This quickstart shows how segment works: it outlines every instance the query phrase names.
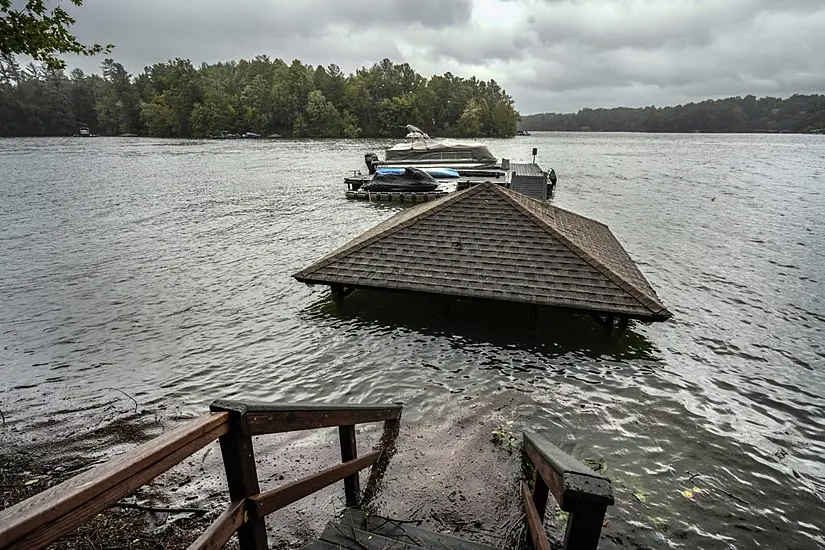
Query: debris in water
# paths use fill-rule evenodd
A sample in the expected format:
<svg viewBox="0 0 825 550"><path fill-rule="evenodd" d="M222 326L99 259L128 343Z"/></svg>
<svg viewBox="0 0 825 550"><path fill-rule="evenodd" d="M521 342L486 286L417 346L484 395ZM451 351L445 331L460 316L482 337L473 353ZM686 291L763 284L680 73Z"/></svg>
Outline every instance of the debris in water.
<svg viewBox="0 0 825 550"><path fill-rule="evenodd" d="M649 516L648 519L651 523L656 531L661 532L667 532L668 527L666 519L661 517L653 517Z"/></svg>
<svg viewBox="0 0 825 550"><path fill-rule="evenodd" d="M702 490L702 489L696 486L694 486L690 489L686 489L682 491L682 495L686 498L691 499L693 499L695 495L703 491Z"/></svg>
<svg viewBox="0 0 825 550"><path fill-rule="evenodd" d="M512 455L515 451L519 449L520 444L509 428L513 425L513 421L508 421L505 425L493 431L491 441L495 446L503 448L508 454Z"/></svg>

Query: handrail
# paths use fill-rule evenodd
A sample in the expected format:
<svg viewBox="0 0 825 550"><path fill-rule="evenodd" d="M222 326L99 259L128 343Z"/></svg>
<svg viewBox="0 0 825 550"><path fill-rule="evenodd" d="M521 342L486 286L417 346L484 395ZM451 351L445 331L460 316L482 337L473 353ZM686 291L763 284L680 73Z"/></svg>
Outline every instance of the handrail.
<svg viewBox="0 0 825 550"><path fill-rule="evenodd" d="M357 458L354 424L376 422L395 423L399 421L402 409L400 405L383 406L367 405L297 405L262 403L251 403L223 400L217 400L210 405L210 410L229 412L231 429L220 441L231 501L247 499L251 503L261 496L252 444L251 436L328 427L339 427L342 461L347 464ZM237 531L241 550L262 550L267 548L264 514L249 514L248 521ZM346 506L356 506L358 502L359 485L358 468L344 475Z"/></svg>
<svg viewBox="0 0 825 550"><path fill-rule="evenodd" d="M560 508L569 513L563 548L567 550L595 550L598 546L602 525L607 507L614 503L611 483L609 479L595 472L542 437L534 433L524 432L522 454L533 466L537 473L532 495L523 487L522 494L525 510L528 516L528 522L534 541L538 538L546 539L541 520L546 512L548 493L552 493ZM539 522L529 521L531 509L535 511Z"/></svg>
<svg viewBox="0 0 825 550"><path fill-rule="evenodd" d="M520 489L526 517L534 548L537 550L550 550L550 544L544 532L542 517L540 516L532 499L529 487L523 480L520 484Z"/></svg>
<svg viewBox="0 0 825 550"><path fill-rule="evenodd" d="M263 492L250 498L250 510L254 512L255 516L261 518L274 512L349 476L375 464L382 452L376 451L362 457L340 464L273 490Z"/></svg>
<svg viewBox="0 0 825 550"><path fill-rule="evenodd" d="M0 512L0 548L38 548L46 546L94 515L109 507L228 431L228 415L223 412L200 417L158 438L139 446L129 453L113 459Z"/></svg>
<svg viewBox="0 0 825 550"><path fill-rule="evenodd" d="M216 401L211 405L212 413L198 418L105 463L0 512L0 550L43 548L74 529L87 519L104 510L215 440L219 438L232 503L189 548L199 550L220 548L237 530L241 550L261 550L267 548L264 516L337 481L344 480L347 506L357 506L359 490L358 472L384 459L380 450L357 458L354 424L385 421L385 436L389 425L397 428L402 409L402 405L289 405ZM251 436L334 426L338 425L343 463L275 490L260 493Z"/></svg>
<svg viewBox="0 0 825 550"><path fill-rule="evenodd" d="M189 547L188 550L220 550L225 544L245 522L245 516L246 508L245 501L238 501L231 504Z"/></svg>
<svg viewBox="0 0 825 550"><path fill-rule="evenodd" d="M237 411L246 415L249 435L260 435L374 422L399 420L403 406L396 405L302 405L278 404L217 400L209 407L214 411Z"/></svg>

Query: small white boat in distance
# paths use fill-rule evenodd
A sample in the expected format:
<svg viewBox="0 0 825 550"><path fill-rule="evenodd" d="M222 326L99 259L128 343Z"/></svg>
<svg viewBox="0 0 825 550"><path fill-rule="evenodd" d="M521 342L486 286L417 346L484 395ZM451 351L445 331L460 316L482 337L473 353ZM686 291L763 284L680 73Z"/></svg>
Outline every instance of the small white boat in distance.
<svg viewBox="0 0 825 550"><path fill-rule="evenodd" d="M89 128L86 126L81 126L79 129L79 133L73 134L73 137L98 137L98 135L96 134L91 133Z"/></svg>

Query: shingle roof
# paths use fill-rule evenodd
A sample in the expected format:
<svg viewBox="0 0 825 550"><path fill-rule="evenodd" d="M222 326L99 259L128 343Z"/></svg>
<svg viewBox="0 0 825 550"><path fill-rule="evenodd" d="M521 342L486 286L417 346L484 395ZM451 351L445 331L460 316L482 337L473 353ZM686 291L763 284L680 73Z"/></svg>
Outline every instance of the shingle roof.
<svg viewBox="0 0 825 550"><path fill-rule="evenodd" d="M513 175L519 177L519 176L536 177L543 177L544 173L538 165L531 163L513 163Z"/></svg>
<svg viewBox="0 0 825 550"><path fill-rule="evenodd" d="M486 182L446 198L409 209L383 222L294 275L299 281L367 288L411 291L539 304L623 315L650 320L664 320L672 316L624 249L604 224Z"/></svg>

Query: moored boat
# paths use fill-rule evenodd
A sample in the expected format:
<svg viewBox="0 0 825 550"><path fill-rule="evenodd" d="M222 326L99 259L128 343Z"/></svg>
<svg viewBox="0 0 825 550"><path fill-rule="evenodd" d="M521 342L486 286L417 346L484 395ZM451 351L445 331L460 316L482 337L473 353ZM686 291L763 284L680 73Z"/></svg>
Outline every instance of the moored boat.
<svg viewBox="0 0 825 550"><path fill-rule="evenodd" d="M98 137L98 135L96 134L91 133L90 129L86 126L81 126L79 129L79 133L73 134L73 137Z"/></svg>

